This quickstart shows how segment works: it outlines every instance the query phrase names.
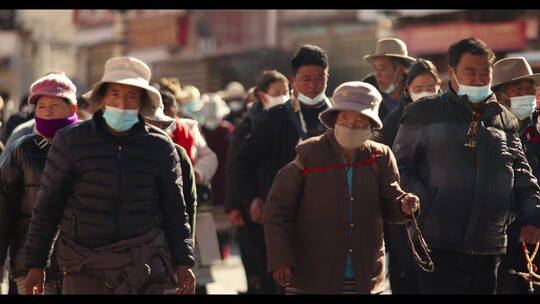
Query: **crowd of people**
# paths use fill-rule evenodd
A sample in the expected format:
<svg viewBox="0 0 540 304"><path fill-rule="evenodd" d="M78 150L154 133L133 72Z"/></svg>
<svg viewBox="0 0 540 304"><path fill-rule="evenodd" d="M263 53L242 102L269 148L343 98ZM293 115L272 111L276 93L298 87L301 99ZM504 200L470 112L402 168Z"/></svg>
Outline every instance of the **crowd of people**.
<svg viewBox="0 0 540 304"><path fill-rule="evenodd" d="M535 274L540 236L540 190L537 177L540 172L540 101L535 98L540 79L523 57L497 58L486 43L473 37L454 42L448 50L448 83L444 83L435 65L427 59L410 57L405 42L392 37L378 40L374 53L362 59L373 66L373 74L340 84L329 97L326 92L331 66L325 50L309 43L300 47L291 59L291 76L271 69L261 71L247 92L242 84L232 81L223 91L203 93L173 77L152 81L151 69L135 57L117 57L107 60L102 78L87 92L80 92L63 72L52 72L34 81L18 112L1 124L0 148L0 277L9 276L11 294L206 294L205 285L212 281L210 266L225 255L222 235L216 231L213 207L223 206L235 231L247 280L247 294L383 294L388 279L392 294L515 294L538 293L539 276ZM423 257L429 260L431 269L419 266ZM416 249L422 247L426 256L419 257Z"/></svg>

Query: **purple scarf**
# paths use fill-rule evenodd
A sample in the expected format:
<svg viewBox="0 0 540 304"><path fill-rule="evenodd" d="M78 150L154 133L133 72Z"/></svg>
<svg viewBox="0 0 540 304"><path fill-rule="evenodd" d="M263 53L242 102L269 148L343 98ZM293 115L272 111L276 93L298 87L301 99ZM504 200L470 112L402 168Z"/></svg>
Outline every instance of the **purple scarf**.
<svg viewBox="0 0 540 304"><path fill-rule="evenodd" d="M72 116L64 118L56 119L43 119L36 116L35 118L37 131L43 136L49 138L53 138L57 131L63 128L78 122L78 116L76 112Z"/></svg>

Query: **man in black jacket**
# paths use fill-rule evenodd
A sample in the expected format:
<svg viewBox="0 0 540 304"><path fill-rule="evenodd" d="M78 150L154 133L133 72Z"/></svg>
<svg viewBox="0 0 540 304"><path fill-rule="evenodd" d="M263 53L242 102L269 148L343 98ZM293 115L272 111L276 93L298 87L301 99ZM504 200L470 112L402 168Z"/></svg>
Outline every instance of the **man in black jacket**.
<svg viewBox="0 0 540 304"><path fill-rule="evenodd" d="M303 45L292 60L292 86L294 90L292 98L284 104L272 107L256 121L250 134L239 149L235 163L234 178L234 186L239 197L233 197L234 200L241 201L245 203L250 211L252 221L262 224L263 213L262 215L263 204L277 171L296 157L295 147L299 142L313 136L321 135L326 131L326 127L320 122L318 115L331 105L331 101L326 97L325 92L328 76L328 59L325 51L319 47L311 45ZM258 169L265 165L265 169L259 177ZM266 293L272 293L272 287L262 290Z"/></svg>
<svg viewBox="0 0 540 304"><path fill-rule="evenodd" d="M540 82L540 74L533 74L528 62L522 57L509 57L498 61L494 64L492 89L496 95L498 101L512 112L520 122L519 133L525 155L531 168L533 174L538 180L540 155L539 152L538 131L535 123L538 117L535 112L536 104L536 88ZM527 282L520 277L511 273L511 269L516 271L527 272L524 254L522 250L522 244L518 241L520 231L522 227L519 215L514 222L507 229L508 240L507 253L502 259L498 274L497 294L525 294L529 293ZM540 256L532 261L536 265L540 260ZM540 290L536 290L535 294L540 294Z"/></svg>
<svg viewBox="0 0 540 304"><path fill-rule="evenodd" d="M41 293L45 268L56 228L60 224L60 234L57 241L59 264L64 273L63 294L162 294L174 281L174 273L178 281L177 293L194 293L195 279L191 270L194 264L192 241L182 190L182 180L179 158L170 138L162 131L145 123L142 116L153 114L161 103L159 91L148 84L151 74L147 65L134 57L117 57L106 61L104 77L93 88L89 97L89 102L101 104L102 108L94 114L92 119L64 129L56 134L48 156L31 221L25 248L25 261L30 270L26 279L26 291Z"/></svg>
<svg viewBox="0 0 540 304"><path fill-rule="evenodd" d="M400 127L393 147L400 171L403 188L421 197L420 226L429 247L436 270L432 273L419 272L420 289L422 293L462 294L467 293L494 294L496 287L496 275L502 254L506 251L507 242L506 229L515 217L515 212L519 213L525 223L520 235L521 239L532 244L540 239L540 226L538 206L540 202L540 189L525 157L517 133L519 126L518 121L512 113L498 103L490 88L492 77L492 67L495 57L491 49L483 42L472 37L455 43L449 49L449 90L441 95L426 98L410 105L405 109Z"/></svg>

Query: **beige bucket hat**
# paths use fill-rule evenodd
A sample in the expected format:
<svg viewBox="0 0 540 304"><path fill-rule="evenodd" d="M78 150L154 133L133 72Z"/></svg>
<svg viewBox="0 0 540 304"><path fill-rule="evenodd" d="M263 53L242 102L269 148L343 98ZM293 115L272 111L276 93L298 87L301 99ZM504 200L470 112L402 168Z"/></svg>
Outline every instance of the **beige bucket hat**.
<svg viewBox="0 0 540 304"><path fill-rule="evenodd" d="M334 105L324 111L319 115L319 119L329 128L333 128L336 121L338 112L344 110L349 110L358 112L369 117L375 123L375 127L372 129L381 129L383 125L379 117L378 112L382 97L378 90L372 85L368 83L359 81L350 81L342 84L335 89L333 96Z"/></svg>
<svg viewBox="0 0 540 304"><path fill-rule="evenodd" d="M524 57L509 57L500 60L495 63L493 67L493 78L491 87L493 88L500 85L523 79L530 79L534 81L536 86L540 85L540 73L533 74L532 70L530 66Z"/></svg>
<svg viewBox="0 0 540 304"><path fill-rule="evenodd" d="M371 63L375 57L395 57L403 59L413 64L416 60L415 58L408 56L408 52L406 44L402 40L395 38L383 38L378 40L376 46L375 54L370 55L366 55L363 57L363 61Z"/></svg>
<svg viewBox="0 0 540 304"><path fill-rule="evenodd" d="M151 72L148 66L142 61L133 57L115 57L108 60L105 64L105 70L102 79L93 86L92 90L84 94L83 97L90 103L100 102L97 95L101 86L106 83L115 83L135 86L145 89L148 93L150 101L149 103L143 104L139 112L142 116L153 115L162 102L160 92L148 83L151 77Z"/></svg>

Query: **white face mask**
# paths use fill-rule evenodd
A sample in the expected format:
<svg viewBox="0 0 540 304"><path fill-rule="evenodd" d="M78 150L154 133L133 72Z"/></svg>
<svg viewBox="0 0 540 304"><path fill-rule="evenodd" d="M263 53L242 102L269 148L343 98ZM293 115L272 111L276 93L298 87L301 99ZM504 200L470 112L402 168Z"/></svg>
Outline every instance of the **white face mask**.
<svg viewBox="0 0 540 304"><path fill-rule="evenodd" d="M243 102L239 101L231 101L230 103L229 101L229 106L232 112L238 112L242 110L243 108Z"/></svg>
<svg viewBox="0 0 540 304"><path fill-rule="evenodd" d="M358 148L364 145L369 138L371 134L371 129L354 129L341 125L335 124L334 128L334 132L336 139L340 146L344 148L349 150L353 149Z"/></svg>
<svg viewBox="0 0 540 304"><path fill-rule="evenodd" d="M306 105L310 105L310 106L319 104L326 96L324 91L312 99L306 96L301 93L297 96L297 99L301 102Z"/></svg>
<svg viewBox="0 0 540 304"><path fill-rule="evenodd" d="M419 93L409 92L412 101L415 102L420 99L424 97L428 97L436 95L439 90L439 88L437 85L435 92L431 92L423 91Z"/></svg>
<svg viewBox="0 0 540 304"><path fill-rule="evenodd" d="M275 96L271 96L265 93L263 93L267 100L266 104L263 108L268 109L274 106L278 105L283 104L289 100L290 99L289 95L284 95L273 97Z"/></svg>
<svg viewBox="0 0 540 304"><path fill-rule="evenodd" d="M219 125L219 120L213 119L206 119L204 123L204 127L210 130L216 130Z"/></svg>
<svg viewBox="0 0 540 304"><path fill-rule="evenodd" d="M535 95L524 95L526 96L512 97L510 98L511 104L510 111L520 120L524 120L532 116L535 110L536 106L536 99Z"/></svg>

